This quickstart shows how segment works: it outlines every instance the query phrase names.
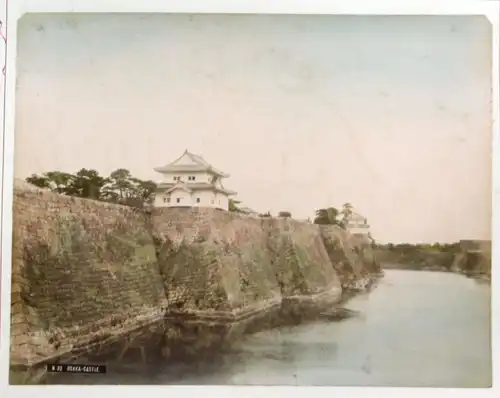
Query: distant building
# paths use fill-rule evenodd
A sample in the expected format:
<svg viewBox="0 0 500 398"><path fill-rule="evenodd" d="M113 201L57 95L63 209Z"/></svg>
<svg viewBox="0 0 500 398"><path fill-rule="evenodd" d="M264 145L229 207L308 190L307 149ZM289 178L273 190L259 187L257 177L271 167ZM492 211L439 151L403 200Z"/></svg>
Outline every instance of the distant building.
<svg viewBox="0 0 500 398"><path fill-rule="evenodd" d="M352 234L361 235L368 235L370 232L370 227L368 223L366 218L361 215L357 213L353 212L350 216L346 225L346 229Z"/></svg>
<svg viewBox="0 0 500 398"><path fill-rule="evenodd" d="M491 241L489 240L460 240L459 244L462 251L472 253L484 253L491 252L492 247L491 246Z"/></svg>
<svg viewBox="0 0 500 398"><path fill-rule="evenodd" d="M223 187L222 179L229 177L229 175L215 168L200 156L191 153L187 149L181 156L172 162L164 166L155 168L155 171L162 174L162 181L157 184L154 207L208 207L217 208L225 210L229 210L229 197L237 193Z"/></svg>

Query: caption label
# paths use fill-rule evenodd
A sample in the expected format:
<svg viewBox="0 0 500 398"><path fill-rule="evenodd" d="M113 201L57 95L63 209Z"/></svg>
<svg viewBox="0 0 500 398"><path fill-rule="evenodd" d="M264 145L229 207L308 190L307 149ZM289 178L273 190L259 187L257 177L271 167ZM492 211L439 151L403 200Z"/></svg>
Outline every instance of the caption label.
<svg viewBox="0 0 500 398"><path fill-rule="evenodd" d="M91 365L69 364L47 364L47 371L53 373L68 373L99 374L106 374L106 365Z"/></svg>

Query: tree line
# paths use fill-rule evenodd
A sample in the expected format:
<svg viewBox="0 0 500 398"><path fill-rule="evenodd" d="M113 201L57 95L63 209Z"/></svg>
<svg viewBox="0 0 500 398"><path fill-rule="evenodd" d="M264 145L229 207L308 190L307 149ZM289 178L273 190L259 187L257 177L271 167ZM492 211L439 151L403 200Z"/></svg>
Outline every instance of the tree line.
<svg viewBox="0 0 500 398"><path fill-rule="evenodd" d="M421 270L430 269L435 269L450 270L455 260L455 255L461 251L459 242L453 243L402 243L396 244L392 243L376 245L376 255L379 260L384 263L386 268L395 268Z"/></svg>
<svg viewBox="0 0 500 398"><path fill-rule="evenodd" d="M353 213L353 205L350 203L344 203L340 210L334 207L330 207L318 209L315 212L315 216L313 222L314 224L327 225L337 225L341 227L341 228L345 228L347 224ZM278 217L290 218L293 215L288 211L281 211L278 213ZM268 212L269 213L261 214L261 216L270 216L272 215Z"/></svg>
<svg viewBox="0 0 500 398"><path fill-rule="evenodd" d="M425 252L430 253L434 252L447 253L455 253L460 251L460 242L448 243L439 243L437 242L432 244L420 243L413 244L409 243L403 243L395 244L391 243L385 244L379 244L378 247L387 251L393 253L401 255L411 255L418 252Z"/></svg>
<svg viewBox="0 0 500 398"><path fill-rule="evenodd" d="M33 174L25 179L27 182L38 187L48 189L54 192L65 195L91 199L124 205L140 208L153 204L155 190L157 186L155 182L148 180L143 180L132 176L129 170L121 168L114 171L108 176L101 176L96 170L83 168L74 174L60 171L52 171L41 174Z"/></svg>

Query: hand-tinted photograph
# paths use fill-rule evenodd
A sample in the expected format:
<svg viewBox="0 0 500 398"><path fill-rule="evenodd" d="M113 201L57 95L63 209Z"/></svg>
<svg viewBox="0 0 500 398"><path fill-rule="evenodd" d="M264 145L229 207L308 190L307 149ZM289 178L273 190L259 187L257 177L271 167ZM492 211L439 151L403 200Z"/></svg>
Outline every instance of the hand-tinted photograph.
<svg viewBox="0 0 500 398"><path fill-rule="evenodd" d="M270 385L424 387L490 387L492 382L491 322L492 112L492 26L484 16L206 15L170 14L26 14L18 21L16 73L10 370L10 384Z"/></svg>

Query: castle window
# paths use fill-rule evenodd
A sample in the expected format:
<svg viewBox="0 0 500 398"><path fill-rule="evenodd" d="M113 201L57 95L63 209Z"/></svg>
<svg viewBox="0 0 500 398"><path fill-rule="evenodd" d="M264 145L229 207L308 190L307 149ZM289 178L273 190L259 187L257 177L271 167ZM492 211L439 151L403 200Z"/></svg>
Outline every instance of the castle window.
<svg viewBox="0 0 500 398"><path fill-rule="evenodd" d="M190 181L195 181L195 178L197 177L193 176L189 176L188 179Z"/></svg>
<svg viewBox="0 0 500 398"><path fill-rule="evenodd" d="M196 199L197 203L200 203L200 198L198 198Z"/></svg>
<svg viewBox="0 0 500 398"><path fill-rule="evenodd" d="M180 203L180 198L177 198L176 201L178 203Z"/></svg>
<svg viewBox="0 0 500 398"><path fill-rule="evenodd" d="M167 203L170 203L171 201L171 199L169 195L166 199Z"/></svg>

